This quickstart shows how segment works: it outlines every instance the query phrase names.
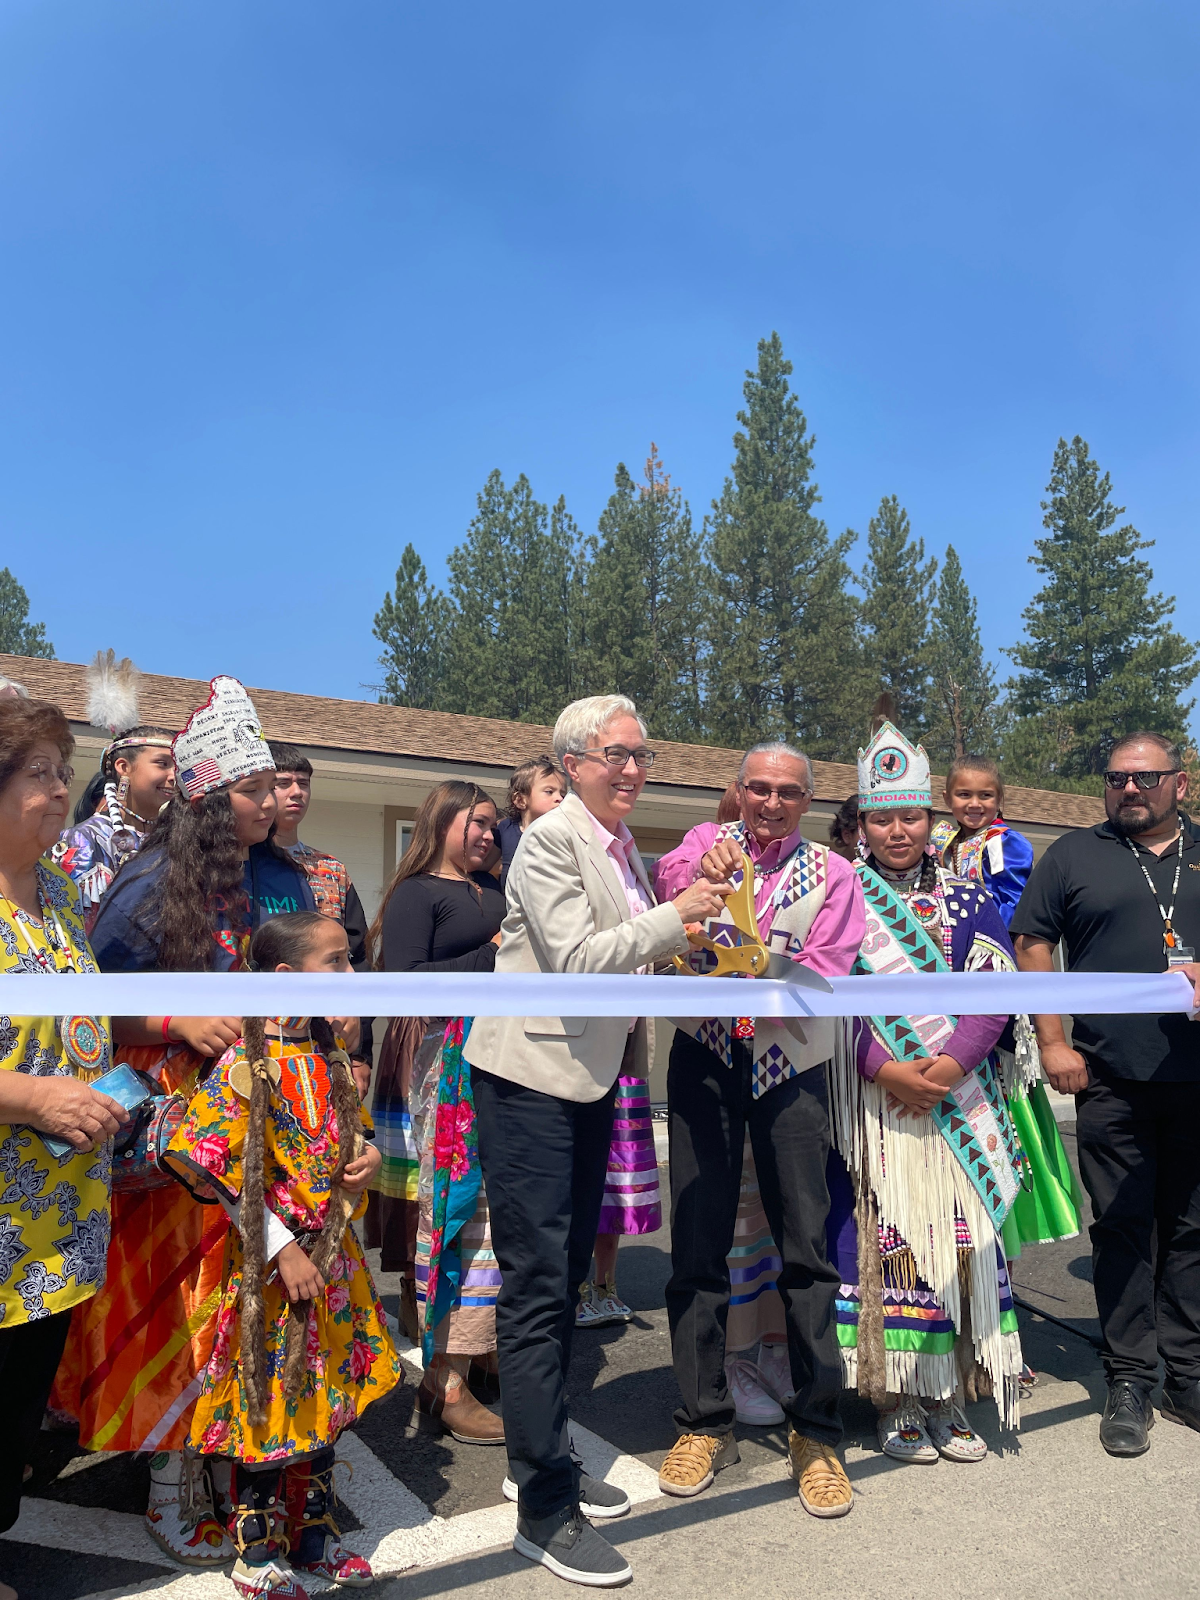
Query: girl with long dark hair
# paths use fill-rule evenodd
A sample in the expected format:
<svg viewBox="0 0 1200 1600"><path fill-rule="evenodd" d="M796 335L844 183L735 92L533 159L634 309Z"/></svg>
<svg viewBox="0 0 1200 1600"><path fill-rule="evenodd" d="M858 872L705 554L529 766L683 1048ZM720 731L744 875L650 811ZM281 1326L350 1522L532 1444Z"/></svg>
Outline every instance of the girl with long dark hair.
<svg viewBox="0 0 1200 1600"><path fill-rule="evenodd" d="M473 1362L491 1375L495 1366L495 1300L499 1285L474 1138L474 1118L469 1071L460 1054L471 1019L398 1019L392 1025L378 1073L375 1122L386 1138L384 1177L394 1195L400 1160L404 1161L405 1199L416 1204L410 1318L426 1352L426 1373L419 1392L419 1407L461 1442L503 1444L501 1421L474 1397L467 1382ZM430 790L416 816L411 845L399 864L369 936L377 965L387 971L492 971L505 908L503 893L483 865L494 848L495 804L475 783L449 780Z"/></svg>
<svg viewBox="0 0 1200 1600"><path fill-rule="evenodd" d="M167 1158L201 1200L216 1194L237 1222L226 1243L214 1342L190 1426L191 1449L232 1462L230 1526L237 1551L232 1584L243 1597L282 1592L304 1599L296 1570L342 1584L370 1583L370 1564L341 1546L332 1481L334 1445L341 1433L398 1382L398 1364L373 1281L350 1221L362 1208L366 1187L380 1166L379 1154L363 1137L364 1121L346 1052L326 1018L243 1019L242 1038L227 1051L193 1097ZM350 972L346 933L339 923L315 913L292 913L265 921L251 940L251 963L261 971Z"/></svg>
<svg viewBox="0 0 1200 1600"><path fill-rule="evenodd" d="M83 1448L148 1452L152 1476L147 1530L175 1558L191 1566L212 1566L230 1558L233 1550L214 1512L208 1474L182 1455L199 1380L211 1349L226 1223L219 1208L197 1208L175 1183L123 1192L117 1180L106 1284L74 1317L54 1403L79 1418ZM180 786L136 857L126 862L105 894L91 936L98 966L105 971L232 971L244 968L253 926L276 911L315 909L304 875L267 840L275 817L274 768L252 704L238 681L222 676L174 743ZM154 1078L163 1093L189 1092L242 1032L238 1017L118 1019L114 1029L124 1060Z"/></svg>

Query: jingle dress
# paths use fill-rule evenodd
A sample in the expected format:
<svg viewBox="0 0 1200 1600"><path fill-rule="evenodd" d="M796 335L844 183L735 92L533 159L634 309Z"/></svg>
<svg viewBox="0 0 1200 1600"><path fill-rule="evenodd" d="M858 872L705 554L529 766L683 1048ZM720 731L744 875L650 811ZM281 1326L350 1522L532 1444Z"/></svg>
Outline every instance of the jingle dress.
<svg viewBox="0 0 1200 1600"><path fill-rule="evenodd" d="M836 1315L845 1381L882 1403L882 1391L938 1400L992 1390L1004 1425L1015 1425L1019 1412L1020 1338L999 1232L1023 1181L1025 1165L1004 1105L995 1050L1008 1018L988 1017L849 1018L830 1073L832 1147L828 1167L831 1202L828 1230L830 1258L842 1276ZM867 910L867 933L855 972L1014 971L1011 942L998 911L984 887L938 870L936 885L928 894L918 890L919 873L886 877L867 862L857 863ZM923 1057L949 1053L967 1074L930 1115L900 1115L874 1077L885 1060Z"/></svg>
<svg viewBox="0 0 1200 1600"><path fill-rule="evenodd" d="M1029 1166L1030 1186L1022 1190L1003 1228L1006 1256L1010 1262L1020 1256L1023 1244L1051 1242L1079 1236L1083 1203L1081 1188L1066 1153L1042 1078L1040 1058L1030 1018L1019 1015L1001 1042L1000 1057L1003 1083L1010 1116ZM951 818L936 822L930 839L946 869L972 881L982 882L988 890L1007 930L1033 866L1033 849L1025 837L999 817L974 835L963 835Z"/></svg>
<svg viewBox="0 0 1200 1600"><path fill-rule="evenodd" d="M257 1427L249 1419L241 1365L239 1305L243 1267L243 1236L234 1228L227 1234L212 1348L191 1421L189 1444L203 1455L227 1456L246 1464L300 1459L326 1448L399 1381L398 1362L374 1284L353 1225L349 1227L311 1315L304 1378L297 1396L289 1401L282 1389L283 1358L290 1301L277 1275L264 1284L267 1376L266 1421ZM267 1039L269 1058L280 1065L280 1079L272 1085L265 1132L264 1197L266 1206L302 1244L315 1238L324 1226L338 1158L338 1127L331 1099L329 1067L312 1042ZM241 1040L224 1055L195 1094L170 1146L176 1168L204 1199L209 1185L219 1185L231 1202L240 1196L248 1118L249 1073ZM365 1192L353 1215L365 1211Z"/></svg>

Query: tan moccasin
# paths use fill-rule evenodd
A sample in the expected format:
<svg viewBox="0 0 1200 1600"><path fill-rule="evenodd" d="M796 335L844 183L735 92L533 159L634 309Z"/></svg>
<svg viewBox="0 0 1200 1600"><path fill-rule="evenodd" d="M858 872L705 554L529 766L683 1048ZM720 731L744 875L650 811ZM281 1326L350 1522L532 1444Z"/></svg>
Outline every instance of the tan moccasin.
<svg viewBox="0 0 1200 1600"><path fill-rule="evenodd" d="M664 1493L679 1497L690 1497L700 1493L711 1484L716 1472L740 1460L737 1440L731 1432L718 1436L685 1433L679 1437L662 1464L659 1475L659 1488Z"/></svg>
<svg viewBox="0 0 1200 1600"><path fill-rule="evenodd" d="M829 1445L792 1431L789 1436L789 1475L796 1481L801 1504L808 1513L819 1518L836 1518L847 1514L852 1510L853 1500L851 1485L836 1451Z"/></svg>

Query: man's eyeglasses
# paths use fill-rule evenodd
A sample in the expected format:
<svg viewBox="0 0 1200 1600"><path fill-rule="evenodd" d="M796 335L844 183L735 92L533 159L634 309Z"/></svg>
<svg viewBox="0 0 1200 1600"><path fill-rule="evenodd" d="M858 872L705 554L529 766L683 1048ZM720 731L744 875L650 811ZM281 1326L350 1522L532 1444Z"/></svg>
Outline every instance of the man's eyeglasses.
<svg viewBox="0 0 1200 1600"><path fill-rule="evenodd" d="M74 778L74 768L67 764L54 765L43 761L36 761L26 769L27 773L42 785L48 787L54 778L64 786L69 787Z"/></svg>
<svg viewBox="0 0 1200 1600"><path fill-rule="evenodd" d="M1157 787L1166 776L1174 775L1183 769L1169 769L1161 771L1142 771L1129 773L1118 771L1106 771L1103 775L1105 783L1109 788L1117 790L1125 788L1131 780L1143 791Z"/></svg>
<svg viewBox="0 0 1200 1600"><path fill-rule="evenodd" d="M739 782L739 787L757 799L762 800L769 800L772 795L777 795L781 803L788 804L798 802L807 796L809 791L801 786L791 785L778 786L756 781L744 783Z"/></svg>
<svg viewBox="0 0 1200 1600"><path fill-rule="evenodd" d="M647 769L652 766L657 753L644 747L632 751L620 745L613 745L588 749L581 754L601 754L608 765L622 770L632 758L639 769Z"/></svg>

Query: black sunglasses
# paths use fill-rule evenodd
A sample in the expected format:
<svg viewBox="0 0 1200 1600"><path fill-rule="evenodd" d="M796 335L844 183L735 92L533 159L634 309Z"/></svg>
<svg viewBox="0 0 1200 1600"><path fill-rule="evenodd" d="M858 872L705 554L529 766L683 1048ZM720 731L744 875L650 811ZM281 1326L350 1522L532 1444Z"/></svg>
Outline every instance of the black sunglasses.
<svg viewBox="0 0 1200 1600"><path fill-rule="evenodd" d="M1132 778L1139 789L1144 791L1157 787L1164 777L1178 773L1181 769L1169 769L1161 771L1142 771L1129 773L1118 771L1106 771L1103 775L1105 783L1110 789L1124 789Z"/></svg>

